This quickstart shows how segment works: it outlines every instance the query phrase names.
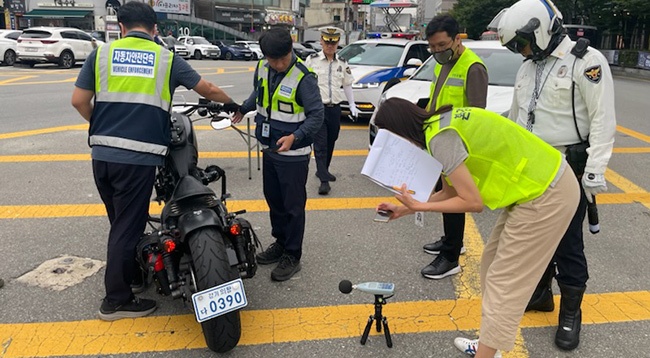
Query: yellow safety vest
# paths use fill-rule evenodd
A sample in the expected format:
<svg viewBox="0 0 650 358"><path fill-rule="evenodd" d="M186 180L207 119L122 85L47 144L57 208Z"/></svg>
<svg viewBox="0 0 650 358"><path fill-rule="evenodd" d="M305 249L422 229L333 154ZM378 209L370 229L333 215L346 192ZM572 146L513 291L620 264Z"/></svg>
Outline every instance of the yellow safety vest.
<svg viewBox="0 0 650 358"><path fill-rule="evenodd" d="M468 107L469 103L466 93L466 84L467 74L471 66L476 63L484 64L481 58L468 48L466 48L453 66L443 84L437 98L434 110L444 105L452 105L455 107ZM431 106L434 93L442 67L439 63L436 63L434 70L436 81L433 81L430 87L429 102L426 108L427 111L432 111Z"/></svg>
<svg viewBox="0 0 650 358"><path fill-rule="evenodd" d="M149 40L130 36L99 47L95 62L95 104L89 130L89 144L112 147L159 155L166 155L170 141L169 114L171 103L171 93L169 85L174 54Z"/></svg>
<svg viewBox="0 0 650 358"><path fill-rule="evenodd" d="M257 112L256 123L259 128L262 121L268 121L270 124L270 136L265 144L266 139L262 138L261 143L265 145L271 145L281 137L288 135L294 132L306 118L304 107L298 104L296 100L297 89L301 81L310 71L298 57L297 61L288 69L286 74L276 87L274 92L270 95L269 90L270 85L268 80L269 74L269 67L266 60L259 60L257 68L257 99L256 106ZM311 152L310 142L301 147L295 148L285 152L277 153L284 155L293 156L306 155Z"/></svg>
<svg viewBox="0 0 650 358"><path fill-rule="evenodd" d="M493 112L479 108L465 107L467 108L456 108L449 112L433 116L425 122L425 139L429 153L431 153L430 142L433 137L445 130L453 130L459 135L467 149L469 155L465 162L478 188L485 205L492 209L523 203L535 199L544 193L558 173L563 157L560 152L536 136L514 122Z"/></svg>

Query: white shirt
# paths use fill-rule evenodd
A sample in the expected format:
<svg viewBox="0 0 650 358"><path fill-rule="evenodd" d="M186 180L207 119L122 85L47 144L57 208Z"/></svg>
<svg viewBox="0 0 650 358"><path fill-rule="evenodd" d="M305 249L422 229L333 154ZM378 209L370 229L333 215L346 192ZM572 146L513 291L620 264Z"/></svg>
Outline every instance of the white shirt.
<svg viewBox="0 0 650 358"><path fill-rule="evenodd" d="M616 126L613 79L607 60L598 50L591 47L581 60L570 53L575 44L567 35L549 57L545 59L546 63L539 82L541 88L534 112L536 118L531 132L564 153L564 146L580 142L574 123L572 107L572 82L575 81L575 111L578 128L583 140L588 136L590 144L588 159L585 171L590 173L603 174L612 153ZM526 128L528 120L528 112L534 90L537 64L529 59L523 63L518 72L516 81L513 101L509 117Z"/></svg>
<svg viewBox="0 0 650 358"><path fill-rule="evenodd" d="M318 76L318 81L321 97L324 104L339 104L343 99L343 95L339 88L346 86L350 86L354 81L353 77L347 63L339 58L335 55L333 60L329 62L322 50L319 53L311 55L305 60L305 64L312 69Z"/></svg>

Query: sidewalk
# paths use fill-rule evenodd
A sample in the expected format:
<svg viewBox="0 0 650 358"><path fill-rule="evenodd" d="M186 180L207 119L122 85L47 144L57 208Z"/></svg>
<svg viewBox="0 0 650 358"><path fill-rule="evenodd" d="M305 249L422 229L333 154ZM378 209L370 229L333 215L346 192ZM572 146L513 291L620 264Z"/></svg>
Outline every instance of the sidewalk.
<svg viewBox="0 0 650 358"><path fill-rule="evenodd" d="M647 80L650 80L650 70L646 70L634 68L628 68L616 66L611 66L610 64L610 68L614 76L618 76L632 78Z"/></svg>

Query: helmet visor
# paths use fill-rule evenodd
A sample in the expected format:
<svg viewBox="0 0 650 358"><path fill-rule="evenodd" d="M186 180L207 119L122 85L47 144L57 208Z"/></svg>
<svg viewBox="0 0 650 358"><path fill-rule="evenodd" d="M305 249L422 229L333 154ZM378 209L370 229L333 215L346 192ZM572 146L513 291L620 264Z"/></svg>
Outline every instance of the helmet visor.
<svg viewBox="0 0 650 358"><path fill-rule="evenodd" d="M522 36L518 35L517 35L504 45L507 48L512 52L517 53L521 53L526 46L530 44L530 41L526 38Z"/></svg>

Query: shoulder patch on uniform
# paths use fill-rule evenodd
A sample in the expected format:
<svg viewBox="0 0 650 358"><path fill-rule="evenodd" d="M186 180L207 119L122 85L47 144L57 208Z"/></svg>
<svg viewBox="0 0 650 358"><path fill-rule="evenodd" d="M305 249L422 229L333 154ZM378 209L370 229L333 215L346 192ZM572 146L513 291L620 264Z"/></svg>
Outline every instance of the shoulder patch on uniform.
<svg viewBox="0 0 650 358"><path fill-rule="evenodd" d="M351 74L351 71L349 67L346 67L346 70L345 70L347 74Z"/></svg>
<svg viewBox="0 0 650 358"><path fill-rule="evenodd" d="M591 82L595 83L599 83L602 77L602 70L601 65L598 65L587 68L584 72L585 77Z"/></svg>

